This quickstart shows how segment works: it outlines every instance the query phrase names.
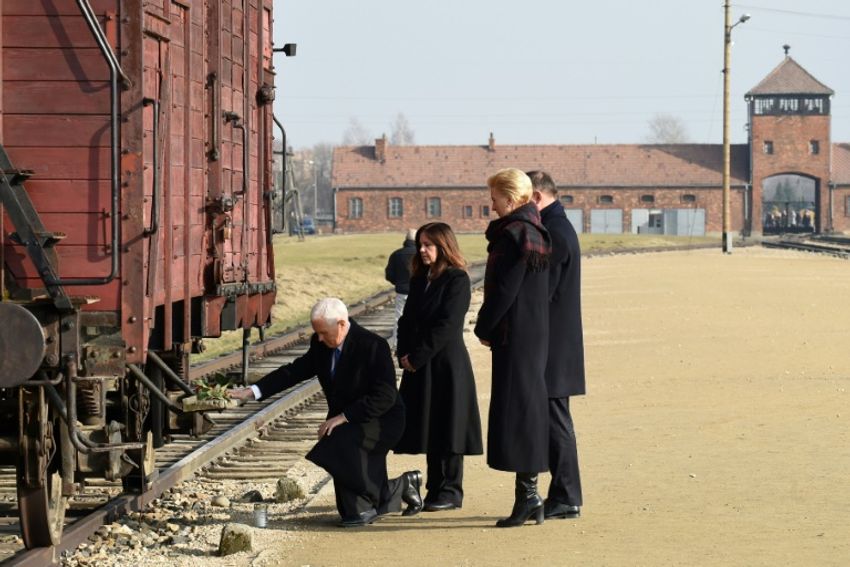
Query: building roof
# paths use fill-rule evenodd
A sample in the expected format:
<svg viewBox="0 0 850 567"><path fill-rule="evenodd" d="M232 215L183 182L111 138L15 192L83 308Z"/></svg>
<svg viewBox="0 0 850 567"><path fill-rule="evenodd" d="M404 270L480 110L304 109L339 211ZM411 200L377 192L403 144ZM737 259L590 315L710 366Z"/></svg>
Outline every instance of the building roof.
<svg viewBox="0 0 850 567"><path fill-rule="evenodd" d="M332 183L335 188L351 188L484 187L489 176L501 168L514 167L524 170L543 169L549 172L560 187L622 187L635 186L674 187L695 186L718 187L722 184L722 144L630 145L595 145L498 145L492 150L485 146L386 146L384 162L377 160L374 146L339 147L334 150ZM747 183L749 178L749 163L748 146L743 144L731 146L731 183L737 185Z"/></svg>
<svg viewBox="0 0 850 567"><path fill-rule="evenodd" d="M850 185L850 143L833 143L832 168L832 181L837 184Z"/></svg>
<svg viewBox="0 0 850 567"><path fill-rule="evenodd" d="M783 61L766 76L761 82L748 92L745 96L784 95L796 94L801 95L833 95L834 91L816 79L790 56L786 56Z"/></svg>

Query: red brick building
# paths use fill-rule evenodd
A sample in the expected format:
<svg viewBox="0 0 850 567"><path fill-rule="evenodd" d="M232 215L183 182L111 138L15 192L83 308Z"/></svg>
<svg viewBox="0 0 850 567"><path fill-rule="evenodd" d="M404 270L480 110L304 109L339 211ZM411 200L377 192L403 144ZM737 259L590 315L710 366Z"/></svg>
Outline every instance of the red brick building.
<svg viewBox="0 0 850 567"><path fill-rule="evenodd" d="M575 228L581 232L610 233L630 232L699 235L722 231L722 144L632 145L497 145L492 133L486 146L390 146L384 137L371 146L339 147L334 152L332 182L335 198L335 230L345 232L402 231L437 219L448 223L459 232L483 231L492 218L486 178L501 168L543 169L551 173L558 186L559 195ZM731 194L733 230L743 233L850 231L850 144L830 142L830 103L833 91L819 82L788 56L746 96L749 110L749 143L731 146Z"/></svg>

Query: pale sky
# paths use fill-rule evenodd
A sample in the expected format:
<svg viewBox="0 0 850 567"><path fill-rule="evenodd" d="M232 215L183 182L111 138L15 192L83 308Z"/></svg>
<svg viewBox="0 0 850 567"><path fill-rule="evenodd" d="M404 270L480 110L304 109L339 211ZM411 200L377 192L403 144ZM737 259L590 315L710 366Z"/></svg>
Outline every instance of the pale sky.
<svg viewBox="0 0 850 567"><path fill-rule="evenodd" d="M721 143L722 130L723 0L594 0L582 2L559 0L428 0L275 0L275 43L278 48L288 41L299 44L296 58L275 54L277 97L274 114L285 124L290 145L300 149L318 142L340 143L351 118L357 118L375 138L390 131L394 117L402 111L414 130L417 144L485 144L491 130L498 144L537 144L641 143L648 136L648 122L656 113L670 113L683 121L693 143ZM820 81L836 91L832 101L832 141L850 142L850 3L846 0L752 0L732 3L733 22L746 12L752 19L734 28L731 64L731 142L746 143L744 95L784 59L782 44L791 44L790 55Z"/></svg>

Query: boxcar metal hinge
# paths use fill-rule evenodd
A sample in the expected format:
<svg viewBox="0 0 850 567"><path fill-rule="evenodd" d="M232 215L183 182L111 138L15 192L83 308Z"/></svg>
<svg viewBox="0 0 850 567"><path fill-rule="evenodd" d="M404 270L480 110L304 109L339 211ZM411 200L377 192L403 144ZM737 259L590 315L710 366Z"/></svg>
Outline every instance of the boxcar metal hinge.
<svg viewBox="0 0 850 567"><path fill-rule="evenodd" d="M57 308L64 311L73 310L72 302L62 286L55 283L59 280L57 270L58 258L53 245L66 236L61 233L54 233L46 230L22 182L32 175L31 171L14 169L4 146L0 143L0 199L16 231L15 240L25 246L28 254L39 274L52 300Z"/></svg>

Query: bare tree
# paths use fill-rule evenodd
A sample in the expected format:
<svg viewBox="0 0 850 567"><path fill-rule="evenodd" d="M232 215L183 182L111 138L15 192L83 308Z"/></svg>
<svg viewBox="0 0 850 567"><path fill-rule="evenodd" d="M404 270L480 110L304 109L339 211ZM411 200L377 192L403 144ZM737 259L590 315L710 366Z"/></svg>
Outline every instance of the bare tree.
<svg viewBox="0 0 850 567"><path fill-rule="evenodd" d="M356 117L351 117L348 126L344 132L342 141L343 145L369 145L374 143L374 138L360 121Z"/></svg>
<svg viewBox="0 0 850 567"><path fill-rule="evenodd" d="M411 145L415 144L415 134L408 120L404 114L399 112L396 116L391 127L390 144L402 146L403 145Z"/></svg>
<svg viewBox="0 0 850 567"><path fill-rule="evenodd" d="M680 118L670 114L661 113L655 115L648 123L650 132L646 139L647 143L662 144L673 144L686 143L690 141L688 133L683 121Z"/></svg>
<svg viewBox="0 0 850 567"><path fill-rule="evenodd" d="M320 142L309 148L300 149L294 152L291 159L294 187L300 192L304 212L311 215L330 214L333 207L333 199L331 189L331 177L333 145L325 142Z"/></svg>

